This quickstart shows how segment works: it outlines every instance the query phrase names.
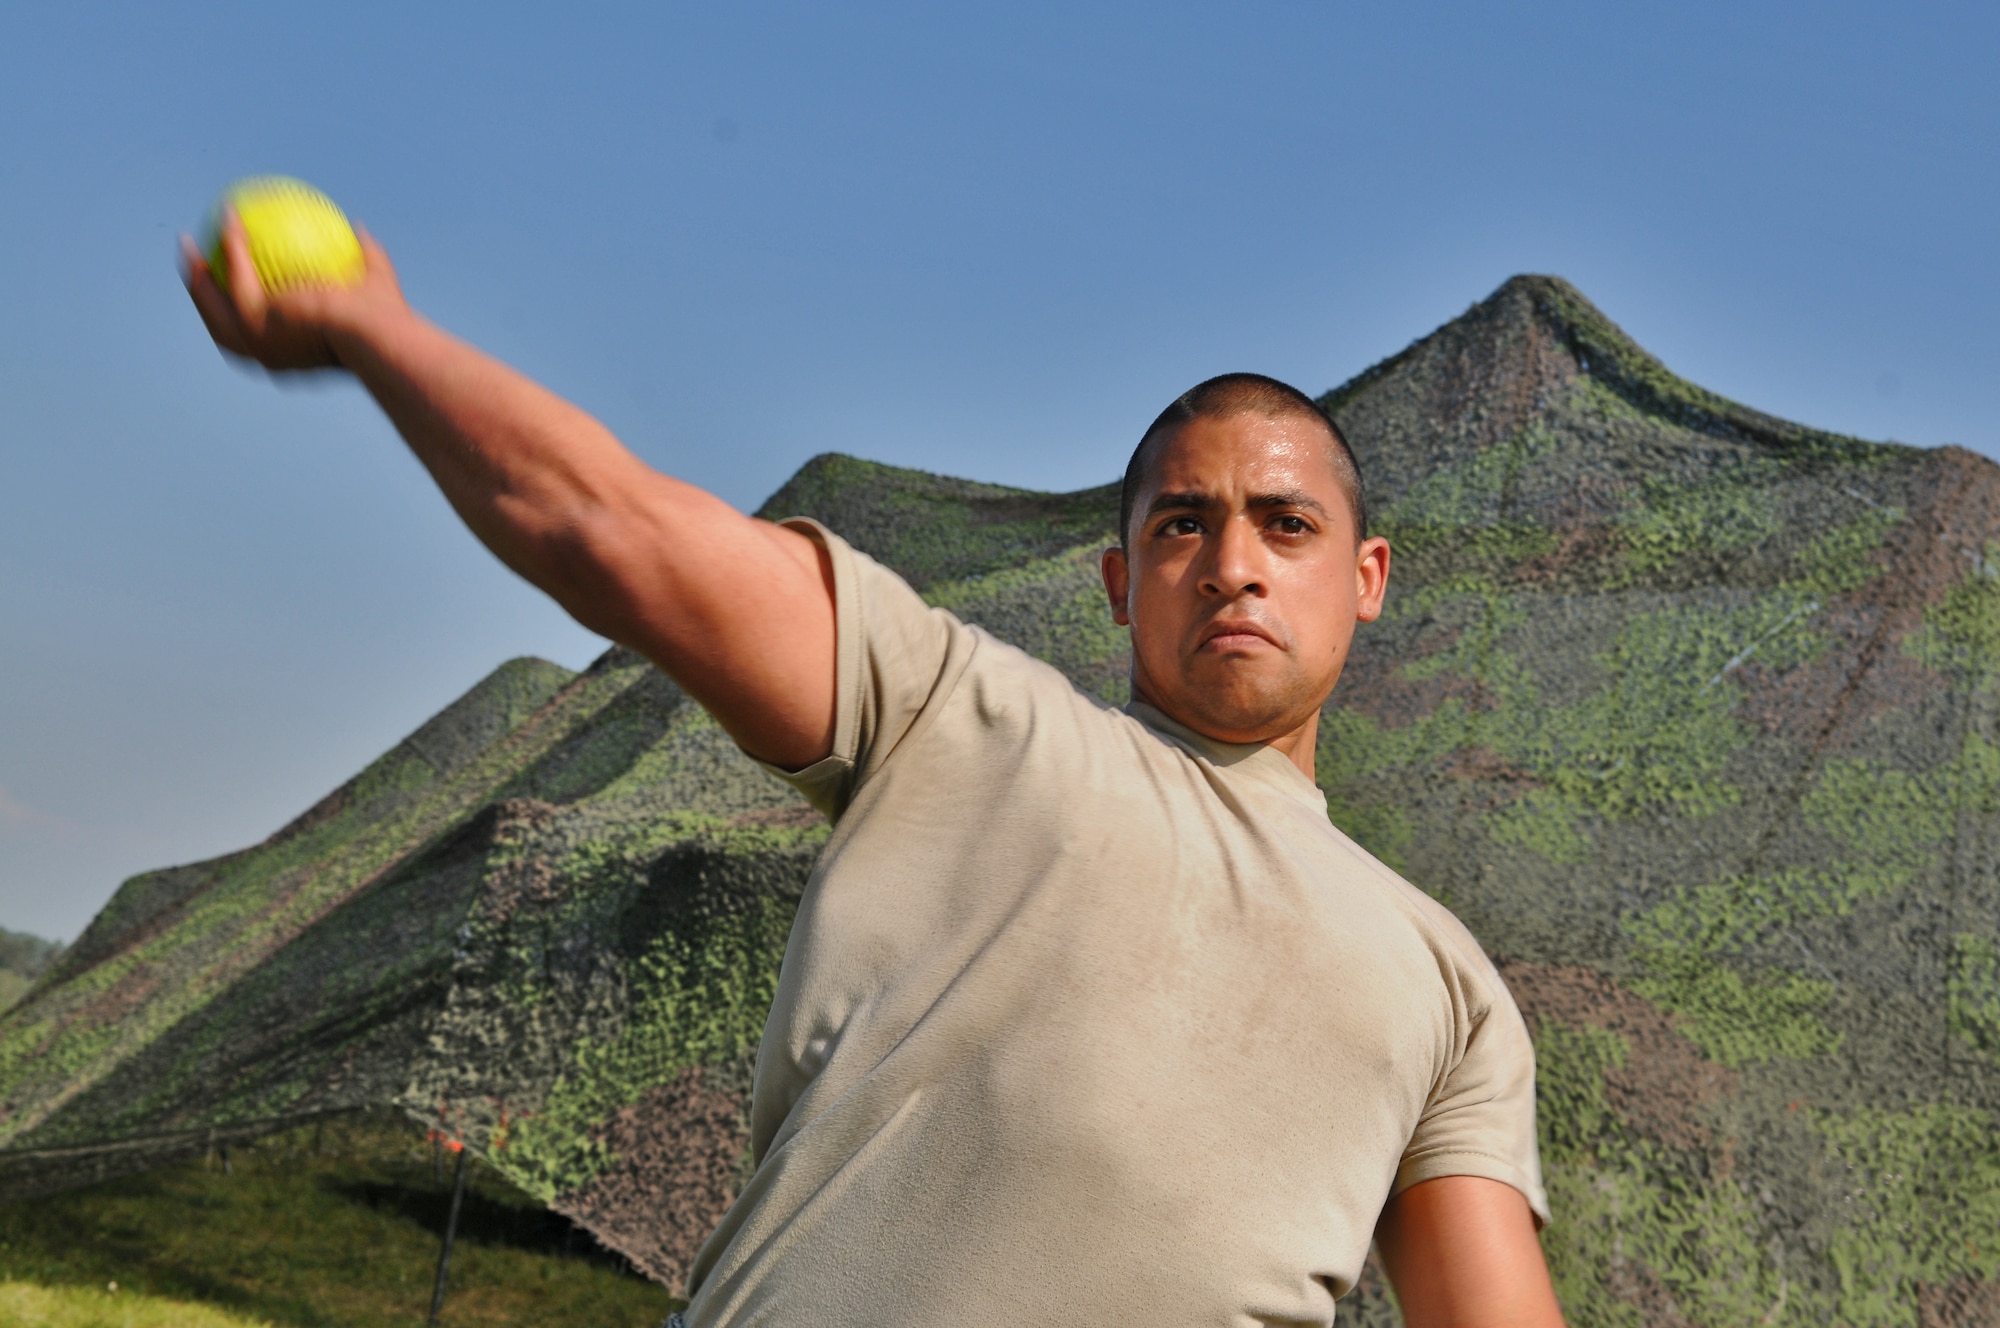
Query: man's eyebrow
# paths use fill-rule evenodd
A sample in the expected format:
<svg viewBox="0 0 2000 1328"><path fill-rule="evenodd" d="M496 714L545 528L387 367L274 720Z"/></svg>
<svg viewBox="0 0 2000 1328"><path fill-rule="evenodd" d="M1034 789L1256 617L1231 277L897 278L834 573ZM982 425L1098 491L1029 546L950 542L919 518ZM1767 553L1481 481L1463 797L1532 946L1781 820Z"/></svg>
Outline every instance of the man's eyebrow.
<svg viewBox="0 0 2000 1328"><path fill-rule="evenodd" d="M1144 515L1148 518L1166 512L1210 509L1223 505L1223 500L1215 494L1198 491L1162 492L1148 504ZM1328 510L1320 501L1304 490L1295 489L1250 495L1246 504L1253 509L1288 508L1304 509L1325 517Z"/></svg>
<svg viewBox="0 0 2000 1328"><path fill-rule="evenodd" d="M1247 504L1253 508L1299 508L1313 511L1323 517L1327 515L1327 508L1318 500L1304 490L1289 490L1270 493L1252 495Z"/></svg>
<svg viewBox="0 0 2000 1328"><path fill-rule="evenodd" d="M1148 517L1167 511L1204 509L1220 505L1220 500L1215 495L1196 491L1160 493L1147 506L1146 513Z"/></svg>

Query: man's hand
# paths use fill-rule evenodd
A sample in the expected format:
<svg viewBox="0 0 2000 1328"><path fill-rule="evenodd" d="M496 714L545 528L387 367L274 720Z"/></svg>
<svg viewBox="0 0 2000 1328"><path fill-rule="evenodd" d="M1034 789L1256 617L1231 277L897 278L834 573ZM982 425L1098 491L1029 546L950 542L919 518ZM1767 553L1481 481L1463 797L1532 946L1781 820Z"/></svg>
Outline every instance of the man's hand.
<svg viewBox="0 0 2000 1328"><path fill-rule="evenodd" d="M353 373L375 398L473 533L508 566L550 595L582 624L649 657L686 689L750 754L797 769L828 755L834 730L835 636L831 570L823 552L805 535L745 516L714 496L650 469L591 416L420 317L407 305L385 252L363 233L366 276L358 287L266 293L257 277L239 220L227 217L222 244L230 288L224 292L193 242L183 242L188 291L218 347L276 372L340 367Z"/></svg>
<svg viewBox="0 0 2000 1328"><path fill-rule="evenodd" d="M1480 1177L1452 1176L1421 1182L1400 1193L1385 1209L1376 1229L1376 1245L1399 1301L1407 1328L1561 1328L1563 1323L1525 1197L1509 1185Z"/></svg>
<svg viewBox="0 0 2000 1328"><path fill-rule="evenodd" d="M334 341L344 330L357 328L376 315L408 315L409 310L386 252L364 231L357 232L367 266L359 287L303 288L274 297L264 289L251 258L248 241L238 216L232 211L225 215L221 246L229 290L225 292L204 255L189 236L182 236L184 275L189 294L216 344L226 352L276 371L330 368L342 363Z"/></svg>

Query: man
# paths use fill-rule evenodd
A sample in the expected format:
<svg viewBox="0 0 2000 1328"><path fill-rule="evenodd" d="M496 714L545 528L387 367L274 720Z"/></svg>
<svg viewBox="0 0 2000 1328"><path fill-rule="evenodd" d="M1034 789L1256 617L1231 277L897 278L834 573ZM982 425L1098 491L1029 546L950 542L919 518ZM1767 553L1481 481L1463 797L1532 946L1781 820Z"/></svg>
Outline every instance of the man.
<svg viewBox="0 0 2000 1328"><path fill-rule="evenodd" d="M1311 779L1319 710L1340 674L1356 624L1379 614L1390 562L1385 541L1366 538L1361 481L1337 429L1295 389L1248 374L1215 379L1176 401L1144 437L1128 470L1119 543L1102 557L1112 615L1132 629L1134 704L1116 712L1078 693L1055 671L925 605L898 579L813 523L764 524L641 464L595 420L416 316L372 240L364 285L265 298L234 219L225 230L228 296L189 245L189 291L219 345L276 371L340 366L369 388L468 525L500 558L594 630L645 653L709 710L738 743L828 812L835 829L803 897L758 1061L752 1119L757 1170L691 1269L689 1325L1328 1324L1374 1241L1412 1326L1560 1324L1534 1230L1546 1213L1533 1137L1533 1058L1521 1017L1474 941L1447 913L1338 834Z"/></svg>

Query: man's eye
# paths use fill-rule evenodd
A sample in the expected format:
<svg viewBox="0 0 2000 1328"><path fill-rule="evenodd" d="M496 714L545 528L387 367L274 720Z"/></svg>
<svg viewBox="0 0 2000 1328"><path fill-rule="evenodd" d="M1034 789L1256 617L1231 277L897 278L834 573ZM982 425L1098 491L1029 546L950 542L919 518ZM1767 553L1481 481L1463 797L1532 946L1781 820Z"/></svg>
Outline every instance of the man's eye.
<svg viewBox="0 0 2000 1328"><path fill-rule="evenodd" d="M1309 532L1310 526L1303 518L1296 516L1281 516L1274 519L1273 525L1283 534L1303 534Z"/></svg>
<svg viewBox="0 0 2000 1328"><path fill-rule="evenodd" d="M1175 517L1164 523L1159 532L1163 535L1176 536L1198 534L1200 530L1200 522L1192 517Z"/></svg>

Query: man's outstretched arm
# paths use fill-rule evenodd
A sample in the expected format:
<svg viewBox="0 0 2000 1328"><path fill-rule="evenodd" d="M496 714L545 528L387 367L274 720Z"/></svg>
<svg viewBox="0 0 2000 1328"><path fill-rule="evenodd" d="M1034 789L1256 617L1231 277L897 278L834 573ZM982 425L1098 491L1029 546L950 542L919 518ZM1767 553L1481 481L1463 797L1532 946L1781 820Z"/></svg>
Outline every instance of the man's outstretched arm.
<svg viewBox="0 0 2000 1328"><path fill-rule="evenodd" d="M359 288L266 294L258 282L240 226L231 217L223 235L230 290L225 294L192 244L185 246L188 290L219 347L274 371L340 367L354 374L378 402L474 534L509 567L552 596L582 624L649 657L705 706L748 752L796 769L827 755L833 741L835 640L831 572L818 546L804 535L744 516L713 495L654 471L632 454L594 418L417 315L404 300L385 252L366 235L367 276Z"/></svg>
<svg viewBox="0 0 2000 1328"><path fill-rule="evenodd" d="M1482 1177L1446 1176L1415 1184L1390 1201L1376 1227L1377 1249L1396 1292L1407 1328L1562 1328L1563 1323L1526 1199L1511 1186Z"/></svg>

